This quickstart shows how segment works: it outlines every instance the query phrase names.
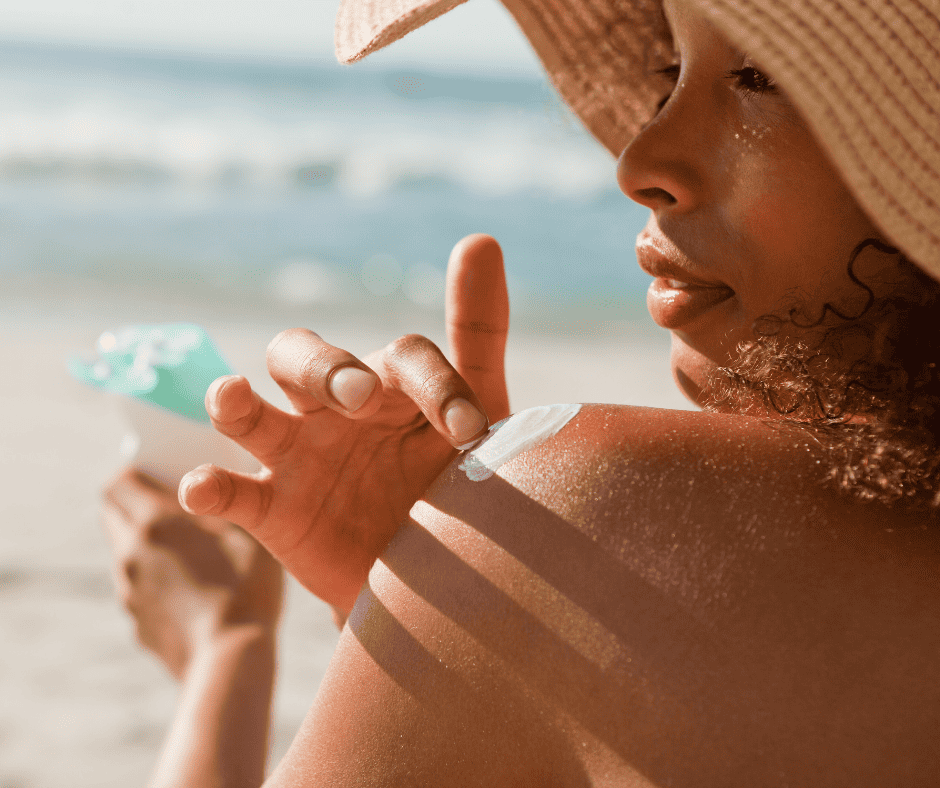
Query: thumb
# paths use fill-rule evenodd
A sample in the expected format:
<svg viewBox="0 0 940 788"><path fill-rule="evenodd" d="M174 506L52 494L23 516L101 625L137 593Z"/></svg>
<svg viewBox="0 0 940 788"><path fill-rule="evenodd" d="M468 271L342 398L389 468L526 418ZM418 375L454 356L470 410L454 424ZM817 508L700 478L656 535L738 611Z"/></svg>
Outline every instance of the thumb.
<svg viewBox="0 0 940 788"><path fill-rule="evenodd" d="M447 335L454 367L472 388L484 406L491 424L508 416L510 411L505 375L504 357L509 323L509 300L500 246L490 235L476 234L463 238L452 250L447 271L446 302L446 321Z"/></svg>

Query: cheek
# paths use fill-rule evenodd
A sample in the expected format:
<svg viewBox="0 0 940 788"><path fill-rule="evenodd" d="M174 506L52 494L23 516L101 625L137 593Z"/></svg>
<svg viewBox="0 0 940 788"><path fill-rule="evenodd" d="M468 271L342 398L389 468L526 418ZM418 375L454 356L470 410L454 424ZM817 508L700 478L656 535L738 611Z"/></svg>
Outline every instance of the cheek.
<svg viewBox="0 0 940 788"><path fill-rule="evenodd" d="M785 184L768 180L763 183L755 184L748 190L746 200L743 206L745 227L748 236L767 250L776 249L784 250L794 247L798 229L805 229L808 216L804 211L805 203L793 199Z"/></svg>
<svg viewBox="0 0 940 788"><path fill-rule="evenodd" d="M845 266L852 249L862 239L877 234L872 224L861 211L836 174L811 142L801 138L803 144L753 146L746 166L741 168L738 186L735 190L735 204L751 252L744 275L752 295L753 307L766 310L779 309L787 295L797 291L803 296L812 296L844 276Z"/></svg>
<svg viewBox="0 0 940 788"><path fill-rule="evenodd" d="M810 231L814 218L799 201L791 200L789 195L780 191L771 190L755 196L752 200L746 221L747 233L753 251L747 261L748 269L742 273L746 286L742 293L742 307L747 316L749 326L762 315L784 313L793 305L794 300L803 298L816 290L821 273L817 255L818 248Z"/></svg>
<svg viewBox="0 0 940 788"><path fill-rule="evenodd" d="M818 233L820 205L811 197L813 187L810 183L790 173L776 161L769 165L765 156L750 164L736 191L735 201L749 250L748 259L743 261L747 267L742 273L752 292L752 298L757 296L765 308L792 286L806 286L806 264L810 262L807 252L817 246L814 240Z"/></svg>

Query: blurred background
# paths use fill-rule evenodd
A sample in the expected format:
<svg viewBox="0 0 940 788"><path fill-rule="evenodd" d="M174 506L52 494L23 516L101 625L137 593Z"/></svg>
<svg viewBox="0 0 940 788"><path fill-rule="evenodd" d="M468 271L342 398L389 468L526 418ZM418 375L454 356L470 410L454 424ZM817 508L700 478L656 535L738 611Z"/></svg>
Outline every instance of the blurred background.
<svg viewBox="0 0 940 788"><path fill-rule="evenodd" d="M50 297L66 297L63 316L89 311L89 299L169 298L254 311L313 309L323 316L410 314L440 309L444 267L451 244L467 232L489 231L506 247L514 309L528 325L548 326L567 319L631 320L642 313L646 279L632 261L632 240L646 213L619 194L610 157L588 138L547 86L523 38L496 0L474 0L365 63L341 68L332 57L333 0L158 2L154 0L37 0L0 21L0 261L18 312L46 311Z"/></svg>
<svg viewBox="0 0 940 788"><path fill-rule="evenodd" d="M490 232L505 248L513 311L508 376L515 409L549 401L598 401L683 407L665 366L668 339L650 324L644 304L648 279L636 266L632 243L647 214L617 190L613 161L558 102L521 34L496 0L473 0L360 65L340 67L331 54L335 0L33 0L0 10L0 328L0 480L0 788L143 785L172 709L176 688L134 644L130 625L112 598L106 545L98 523L98 490L121 465L117 447L126 428L115 402L68 379L66 357L91 348L100 332L130 323L185 320L205 324L231 363L273 401L283 402L264 372L264 348L278 330L300 324L361 355L408 331L419 331L442 343L444 268L452 245L468 232ZM326 609L292 586L284 632L274 751L280 757L311 701L336 639Z"/></svg>

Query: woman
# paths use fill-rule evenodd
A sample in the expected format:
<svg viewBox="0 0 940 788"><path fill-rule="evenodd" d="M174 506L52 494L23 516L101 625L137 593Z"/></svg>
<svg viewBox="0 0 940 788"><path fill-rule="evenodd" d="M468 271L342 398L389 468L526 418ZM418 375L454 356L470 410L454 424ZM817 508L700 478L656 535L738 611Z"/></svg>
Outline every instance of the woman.
<svg viewBox="0 0 940 788"><path fill-rule="evenodd" d="M674 378L689 397L714 412L692 413L603 406L563 406L517 417L454 462L452 448L483 428L474 406L502 416L501 345L448 367L426 343L411 337L363 364L305 332L288 332L271 345L269 364L300 413L287 415L258 400L243 379L221 379L206 398L216 426L254 452L269 469L257 479L203 467L185 479L180 498L191 512L224 516L244 526L309 588L351 615L312 711L270 785L930 785L940 765L940 693L931 674L940 651L937 504L936 282L922 272L940 274L940 52L940 6L921 2L807 3L790 0L665 0L661 10L638 3L507 0L563 95L619 160L618 179L625 194L652 209L637 248L641 266L655 277L647 299L653 319L671 331ZM382 45L453 5L349 2L341 7L337 41L348 56ZM492 271L483 281L502 294L497 246L478 236L457 250L461 275ZM506 326L501 298L456 325Z"/></svg>

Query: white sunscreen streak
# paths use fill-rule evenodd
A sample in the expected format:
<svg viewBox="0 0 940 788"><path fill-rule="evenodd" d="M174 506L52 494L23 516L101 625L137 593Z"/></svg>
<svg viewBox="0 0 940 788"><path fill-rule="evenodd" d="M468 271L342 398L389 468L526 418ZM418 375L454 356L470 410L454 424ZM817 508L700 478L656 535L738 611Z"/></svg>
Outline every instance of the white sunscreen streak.
<svg viewBox="0 0 940 788"><path fill-rule="evenodd" d="M553 436L579 412L581 404L557 404L557 405L533 407L512 416L492 426L483 441L465 455L458 467L472 481L482 481L491 477L500 466L511 460L519 454Z"/></svg>

